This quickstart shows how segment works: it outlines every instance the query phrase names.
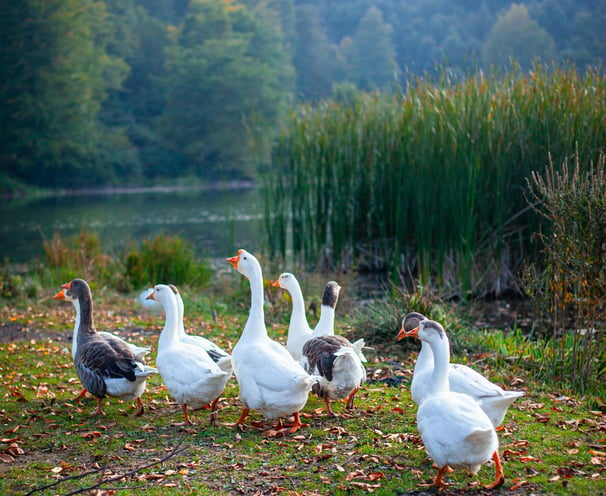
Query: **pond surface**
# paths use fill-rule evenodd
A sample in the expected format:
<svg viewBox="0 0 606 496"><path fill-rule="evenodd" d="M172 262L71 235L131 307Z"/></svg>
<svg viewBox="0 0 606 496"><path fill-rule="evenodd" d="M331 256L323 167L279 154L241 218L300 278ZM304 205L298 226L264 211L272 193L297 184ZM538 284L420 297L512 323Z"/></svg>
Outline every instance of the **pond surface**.
<svg viewBox="0 0 606 496"><path fill-rule="evenodd" d="M153 237L161 232L182 237L192 243L200 255L215 258L232 256L239 247L254 251L260 248L262 204L259 190L254 188L239 189L136 192L67 195L40 199L27 202L4 202L0 209L0 257L14 263L26 262L35 258L44 259L43 241L57 233L66 238L76 235L83 229L99 233L103 251L108 252L126 247L131 242Z"/></svg>

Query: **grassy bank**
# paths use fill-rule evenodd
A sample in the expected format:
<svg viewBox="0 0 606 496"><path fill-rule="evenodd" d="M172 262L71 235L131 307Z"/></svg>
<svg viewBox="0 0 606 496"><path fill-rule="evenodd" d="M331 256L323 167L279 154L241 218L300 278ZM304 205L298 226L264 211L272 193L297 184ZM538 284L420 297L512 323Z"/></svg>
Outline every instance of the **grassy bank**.
<svg viewBox="0 0 606 496"><path fill-rule="evenodd" d="M415 428L415 409L408 388L418 343L387 341L369 354L368 381L360 393L352 418L327 419L317 398L312 397L304 410L309 427L282 438L265 437L255 429L241 432L227 425L236 421L239 414L237 383L231 380L220 403L219 426L209 426L207 409L194 412L195 426L189 429L173 425L182 420L179 407L170 400L158 376L152 378L143 399L147 411L142 418L134 418L134 406L111 399L104 403L105 417L91 417L97 403L89 396L80 407L73 401L80 388L69 350L74 314L71 305L50 299L58 288L45 288L38 300L4 300L1 312L0 379L2 439L0 446L0 494L73 494L88 488L88 494L357 494L431 494L416 484L430 481L435 475ZM499 435L507 485L491 494L600 494L606 481L605 424L603 396L579 397L558 384L534 381L523 368L496 349L478 355L472 351L454 357L458 361L467 361L507 388L526 390L526 396L512 405ZM182 288L186 306L186 326L213 339L230 351L238 338L249 309L248 287L237 273L202 292ZM164 317L144 310L134 302L135 294L125 295L104 287L95 289L97 329L113 331L133 342L152 346L152 365ZM268 294L267 318L269 334L284 341L290 303L277 292ZM493 469L484 466L477 477L470 479L458 470L448 478L454 485L441 494L486 494L479 484L492 481ZM360 331L351 327L354 304L345 300L338 312L337 330L355 337ZM489 355L501 358L498 366L487 367ZM319 294L321 285L312 290Z"/></svg>

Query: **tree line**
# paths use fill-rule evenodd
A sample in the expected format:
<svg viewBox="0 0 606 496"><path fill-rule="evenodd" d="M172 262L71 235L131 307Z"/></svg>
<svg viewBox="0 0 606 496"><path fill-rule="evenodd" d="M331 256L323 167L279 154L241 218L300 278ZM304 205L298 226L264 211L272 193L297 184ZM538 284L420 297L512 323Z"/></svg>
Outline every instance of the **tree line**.
<svg viewBox="0 0 606 496"><path fill-rule="evenodd" d="M290 108L300 103L345 97L353 92L394 89L413 76L432 77L437 67L460 74L480 68L502 70L514 62L529 70L534 59L571 63L579 70L602 64L606 50L603 28L606 18L606 0L531 0L515 4L488 0L451 1L447 0L165 0L26 0L1 3L0 58L0 123L2 127L0 190L9 191L17 184L52 187L128 184L137 185L168 180L252 178L269 155L272 143Z"/></svg>

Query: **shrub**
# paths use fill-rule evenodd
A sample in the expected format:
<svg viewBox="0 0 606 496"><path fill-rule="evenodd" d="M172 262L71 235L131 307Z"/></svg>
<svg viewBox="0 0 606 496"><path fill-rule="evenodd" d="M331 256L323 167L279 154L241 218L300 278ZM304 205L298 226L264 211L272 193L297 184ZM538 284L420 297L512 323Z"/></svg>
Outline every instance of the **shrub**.
<svg viewBox="0 0 606 496"><path fill-rule="evenodd" d="M594 381L603 382L606 369L606 344L604 338L604 321L606 317L606 200L606 156L601 154L596 166L580 167L578 154L571 165L568 160L557 171L551 163L543 175L534 172L528 183L530 191L529 199L536 211L549 222L550 232L537 232L536 237L543 245L544 263L529 265L525 273L526 290L532 301L545 318L547 332L552 350L549 356L551 366L550 373L555 378L568 381L582 392Z"/></svg>
<svg viewBox="0 0 606 496"><path fill-rule="evenodd" d="M186 284L200 287L208 283L211 277L211 270L209 266L195 259L193 248L181 238L160 234L152 239L145 239L139 244L132 244L127 252L125 261L126 269L126 278L133 288L139 288L159 283Z"/></svg>
<svg viewBox="0 0 606 496"><path fill-rule="evenodd" d="M110 281L118 276L122 271L119 262L109 255L102 252L98 233L82 230L78 235L65 239L59 233L54 233L52 238L44 241L45 263L41 270L41 277L44 283L51 285L61 284L76 277L88 280L99 279Z"/></svg>
<svg viewBox="0 0 606 496"><path fill-rule="evenodd" d="M453 350L460 351L459 332L464 325L456 318L453 306L445 304L435 291L418 283L410 291L405 287L400 287L392 283L387 289L385 298L375 301L370 305L360 308L355 328L366 341L368 345L385 345L394 341L401 326L404 315L413 311L419 312L434 320L441 322L447 329ZM415 340L405 340L401 346L413 349L419 348Z"/></svg>

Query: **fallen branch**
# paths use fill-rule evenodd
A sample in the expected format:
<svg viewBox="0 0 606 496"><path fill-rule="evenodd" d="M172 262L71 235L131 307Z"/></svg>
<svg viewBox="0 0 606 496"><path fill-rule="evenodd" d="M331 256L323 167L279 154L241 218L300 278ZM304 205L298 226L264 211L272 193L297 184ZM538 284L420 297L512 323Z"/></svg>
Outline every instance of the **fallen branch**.
<svg viewBox="0 0 606 496"><path fill-rule="evenodd" d="M171 452L160 459L137 467L123 474L104 479L95 484L71 491L63 494L62 496L70 496L95 489L103 485L123 479L133 475L140 471L165 462L186 450L188 446L182 446L184 439L183 437ZM89 475L94 474L107 469L107 467L103 467L80 474L66 477L52 483L43 486L37 487L28 492L23 496L29 496L37 492L53 487L66 481L81 479ZM118 490L118 487L113 490Z"/></svg>

